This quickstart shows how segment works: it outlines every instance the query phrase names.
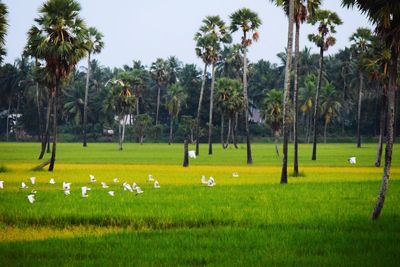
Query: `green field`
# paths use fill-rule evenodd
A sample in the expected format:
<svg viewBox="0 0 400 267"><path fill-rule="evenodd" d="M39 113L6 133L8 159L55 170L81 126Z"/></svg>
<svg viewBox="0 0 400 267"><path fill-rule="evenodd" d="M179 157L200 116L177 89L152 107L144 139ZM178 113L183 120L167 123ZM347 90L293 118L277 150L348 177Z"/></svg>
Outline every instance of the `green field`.
<svg viewBox="0 0 400 267"><path fill-rule="evenodd" d="M41 162L36 160L40 144L24 143L0 143L0 164L8 171L0 173L0 180L4 180L4 189L0 190L0 262L2 266L106 265L137 266L205 265L222 266L397 266L400 261L400 155L395 146L390 186L382 215L378 221L372 222L369 218L379 189L382 169L373 167L376 144L366 144L359 150L352 144L322 144L318 146L318 161L311 161L311 145L300 145L300 169L302 177L290 177L287 185L279 185L281 159L274 155L273 144L253 144L254 165L246 166L246 146L224 150L218 145L214 145L214 156L207 156L205 144L201 146L201 157L190 160L190 168L182 168L183 145L149 144L126 144L123 151L117 151L115 144L91 144L85 149L79 144L58 144L55 172L35 171L30 170ZM137 183L145 191L140 196L123 190L121 185L124 181ZM200 175L213 176L217 186L209 188L200 184ZM148 174L153 174L160 183L161 189L155 189L146 180ZM62 181L72 182L70 196L65 196L61 188ZM101 180L107 182L115 193L115 197L110 197L100 185ZM87 184L92 188L87 199L80 196L80 188ZM26 198L32 188L37 190L35 204L29 204ZM351 167L346 160L351 156L357 156L357 164ZM31 176L37 176L37 183L33 188L27 179ZM97 183L89 184L89 174L96 175ZM29 189L19 189L22 180L29 185ZM55 186L48 183L50 178L57 180ZM114 177L119 177L119 184L112 183ZM239 178L232 177L232 172L239 172Z"/></svg>

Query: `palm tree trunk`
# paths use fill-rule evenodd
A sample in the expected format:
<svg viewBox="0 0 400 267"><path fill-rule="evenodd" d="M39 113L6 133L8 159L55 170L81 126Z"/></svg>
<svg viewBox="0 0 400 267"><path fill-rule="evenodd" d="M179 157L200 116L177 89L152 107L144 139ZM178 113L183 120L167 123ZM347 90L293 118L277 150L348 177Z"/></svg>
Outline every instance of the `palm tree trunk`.
<svg viewBox="0 0 400 267"><path fill-rule="evenodd" d="M344 71L344 67L342 67L343 86L342 97L342 105L343 105L341 109L342 111L342 119L341 123L342 129L342 135L346 134L345 133L345 122L344 117L345 119L344 105L346 97L346 93L347 85L346 76Z"/></svg>
<svg viewBox="0 0 400 267"><path fill-rule="evenodd" d="M159 113L160 99L160 95L161 87L162 86L158 85L157 101L157 105L156 116L156 125L158 125Z"/></svg>
<svg viewBox="0 0 400 267"><path fill-rule="evenodd" d="M9 122L11 107L11 97L8 102L9 102L6 121L6 141L9 141Z"/></svg>
<svg viewBox="0 0 400 267"><path fill-rule="evenodd" d="M237 141L238 125L238 118L239 114L237 111L235 114L235 124L233 130L233 143L235 148L238 149Z"/></svg>
<svg viewBox="0 0 400 267"><path fill-rule="evenodd" d="M171 145L172 141L173 127L173 118L171 115L170 120L170 127L169 138L168 145Z"/></svg>
<svg viewBox="0 0 400 267"><path fill-rule="evenodd" d="M120 150L124 149L122 147L122 127L121 123L122 117L120 114L118 122L119 124L119 150Z"/></svg>
<svg viewBox="0 0 400 267"><path fill-rule="evenodd" d="M83 132L83 147L87 147L87 114L88 96L89 85L90 73L90 60L91 54L89 51L88 56L88 63L87 72L85 90L84 105L84 109Z"/></svg>
<svg viewBox="0 0 400 267"><path fill-rule="evenodd" d="M48 104L46 113L46 123L45 130L43 134L41 149L41 150L38 160L42 159L46 150L46 146L49 141L49 128L50 122L51 110L53 98L49 94L48 100Z"/></svg>
<svg viewBox="0 0 400 267"><path fill-rule="evenodd" d="M389 74L389 88L387 97L388 101L387 118L387 134L385 154L385 163L381 186L378 197L377 202L371 217L372 220L376 220L379 216L383 207L386 195L390 173L391 168L392 154L393 145L394 137L394 128L396 116L395 111L396 100L397 78L397 60L398 56L397 47L398 46L392 45L391 52L391 58Z"/></svg>
<svg viewBox="0 0 400 267"><path fill-rule="evenodd" d="M230 115L228 121L228 130L227 134L226 143L224 146L224 148L227 148L229 145L230 140L231 136L232 127L231 126L232 119L232 115Z"/></svg>
<svg viewBox="0 0 400 267"><path fill-rule="evenodd" d="M127 120L125 113L123 116L122 132L122 133L120 145L120 150L123 150L123 147L122 147L125 137L126 119Z"/></svg>
<svg viewBox="0 0 400 267"><path fill-rule="evenodd" d="M196 154L198 157L199 153L199 140L200 116L202 102L204 91L205 84L206 78L207 64L205 64L204 67L203 73L203 77L201 87L198 106L196 120Z"/></svg>
<svg viewBox="0 0 400 267"><path fill-rule="evenodd" d="M299 22L296 22L295 45L295 52L294 75L294 83L293 104L294 114L293 121L293 125L294 147L294 176L297 176L299 171L298 170L298 89L299 69L300 57L299 48L299 44L300 26Z"/></svg>
<svg viewBox="0 0 400 267"><path fill-rule="evenodd" d="M42 124L40 108L40 97L39 84L40 83L36 82L36 100L37 104L38 120L39 131L38 138L39 136L39 140L41 143L44 137L43 135Z"/></svg>
<svg viewBox="0 0 400 267"><path fill-rule="evenodd" d="M215 63L213 63L212 66L212 77L210 95L210 101L209 118L209 122L208 141L208 154L211 155L212 155L213 151L212 150L212 131L213 127L212 123L213 115L213 100L214 96L215 78Z"/></svg>
<svg viewBox="0 0 400 267"><path fill-rule="evenodd" d="M317 139L317 133L318 135L317 127L318 113L317 115L318 110L319 100L319 94L321 86L322 77L323 65L323 49L321 46L320 51L319 70L318 76L318 80L314 104L313 124L313 145L312 156L312 160L316 160Z"/></svg>
<svg viewBox="0 0 400 267"><path fill-rule="evenodd" d="M283 121L283 157L282 164L281 179L280 184L287 184L287 171L288 149L288 141L289 119L289 111L290 89L290 78L292 55L293 45L293 41L294 7L294 0L290 0L289 5L288 28L287 53L287 58L285 70L284 96Z"/></svg>
<svg viewBox="0 0 400 267"><path fill-rule="evenodd" d="M223 149L225 148L224 135L224 114L225 113L221 112L221 130L220 134L221 144Z"/></svg>
<svg viewBox="0 0 400 267"><path fill-rule="evenodd" d="M279 150L278 145L279 137L279 133L280 132L276 131L274 133L275 152L276 156L279 157Z"/></svg>
<svg viewBox="0 0 400 267"><path fill-rule="evenodd" d="M363 82L363 76L361 71L360 70L359 77L360 84L359 86L358 99L358 103L357 122L357 148L361 148L361 138L360 133L361 115L362 96Z"/></svg>
<svg viewBox="0 0 400 267"><path fill-rule="evenodd" d="M246 133L247 154L247 164L252 164L253 162L252 158L251 145L250 139L249 120L249 113L248 109L249 105L248 101L247 82L247 51L246 47L244 47L243 52L243 86L244 106L244 114ZM244 33L243 40L246 40L246 33Z"/></svg>
<svg viewBox="0 0 400 267"><path fill-rule="evenodd" d="M141 98L137 97L136 100L136 115L139 115L140 114L139 109L139 101L140 103L139 99Z"/></svg>
<svg viewBox="0 0 400 267"><path fill-rule="evenodd" d="M327 124L325 121L324 126L324 142L326 145L326 136L327 128Z"/></svg>
<svg viewBox="0 0 400 267"><path fill-rule="evenodd" d="M50 160L49 171L53 171L56 158L56 154L57 134L57 113L58 97L58 93L60 89L59 86L60 86L60 82L58 79L56 82L56 87L55 92L53 98L53 141L51 158Z"/></svg>
<svg viewBox="0 0 400 267"><path fill-rule="evenodd" d="M188 167L189 165L188 147L188 142L187 137L185 137L184 144L184 156L183 167Z"/></svg>
<svg viewBox="0 0 400 267"><path fill-rule="evenodd" d="M385 132L385 128L386 108L387 104L386 93L386 85L384 85L383 91L381 97L380 117L380 126L377 152L376 156L375 165L376 167L380 167L381 163L382 154L383 146Z"/></svg>

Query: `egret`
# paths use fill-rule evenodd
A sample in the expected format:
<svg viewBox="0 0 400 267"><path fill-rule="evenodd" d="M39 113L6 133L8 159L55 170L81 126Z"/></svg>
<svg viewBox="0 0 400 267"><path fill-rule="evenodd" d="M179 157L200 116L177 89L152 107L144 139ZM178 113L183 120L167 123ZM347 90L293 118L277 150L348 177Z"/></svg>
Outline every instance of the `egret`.
<svg viewBox="0 0 400 267"><path fill-rule="evenodd" d="M71 183L65 182L63 182L63 190L70 190Z"/></svg>
<svg viewBox="0 0 400 267"><path fill-rule="evenodd" d="M49 184L55 184L55 179L53 178L51 178L49 182Z"/></svg>
<svg viewBox="0 0 400 267"><path fill-rule="evenodd" d="M135 190L136 190L137 186L138 187L136 183L134 182L132 185L132 189Z"/></svg>
<svg viewBox="0 0 400 267"><path fill-rule="evenodd" d="M64 194L67 196L70 195L70 190L64 190Z"/></svg>
<svg viewBox="0 0 400 267"><path fill-rule="evenodd" d="M154 188L159 189L160 187L159 183L157 182L159 181L155 181L154 184Z"/></svg>
<svg viewBox="0 0 400 267"><path fill-rule="evenodd" d="M114 191L108 191L108 194L113 197L114 197L115 193L114 195Z"/></svg>
<svg viewBox="0 0 400 267"><path fill-rule="evenodd" d="M142 194L144 191L143 192L139 186L136 186L136 190L137 194Z"/></svg>
<svg viewBox="0 0 400 267"><path fill-rule="evenodd" d="M33 186L35 183L36 177L31 177L29 178Z"/></svg>
<svg viewBox="0 0 400 267"><path fill-rule="evenodd" d="M211 187L215 186L216 183L215 182L213 177L210 177L207 184L210 188Z"/></svg>
<svg viewBox="0 0 400 267"><path fill-rule="evenodd" d="M4 181L0 181L0 189L3 189L4 187Z"/></svg>
<svg viewBox="0 0 400 267"><path fill-rule="evenodd" d="M131 192L133 192L133 190L131 186L126 182L124 182L123 185L125 191L128 190Z"/></svg>
<svg viewBox="0 0 400 267"><path fill-rule="evenodd" d="M188 150L188 154L190 158L192 158L196 159L196 154L194 150L190 150L189 152Z"/></svg>
<svg viewBox="0 0 400 267"><path fill-rule="evenodd" d="M148 176L148 181L151 181L149 182L154 181L154 179L152 175L150 173Z"/></svg>
<svg viewBox="0 0 400 267"><path fill-rule="evenodd" d="M107 182L101 182L102 188L108 188L109 186L105 183Z"/></svg>
<svg viewBox="0 0 400 267"><path fill-rule="evenodd" d="M21 189L24 189L29 187L23 182L21 182Z"/></svg>
<svg viewBox="0 0 400 267"><path fill-rule="evenodd" d="M87 196L88 198L87 191L91 190L91 188L84 186L81 188L82 193L82 197L86 198Z"/></svg>
<svg viewBox="0 0 400 267"><path fill-rule="evenodd" d="M355 165L356 163L356 157L352 156L354 157L350 157L348 160L350 164Z"/></svg>
<svg viewBox="0 0 400 267"><path fill-rule="evenodd" d="M119 182L118 178L114 178L113 181L114 183L118 183Z"/></svg>
<svg viewBox="0 0 400 267"><path fill-rule="evenodd" d="M208 183L205 176L203 175L201 178L201 184L206 185Z"/></svg>
<svg viewBox="0 0 400 267"><path fill-rule="evenodd" d="M94 176L90 174L89 177L90 177L90 181L91 183L96 182L96 180Z"/></svg>
<svg viewBox="0 0 400 267"><path fill-rule="evenodd" d="M237 178L239 177L239 174L237 172L233 172L232 175L232 177Z"/></svg>
<svg viewBox="0 0 400 267"><path fill-rule="evenodd" d="M27 197L28 201L32 204L34 203L35 199L35 195L33 194L29 194Z"/></svg>

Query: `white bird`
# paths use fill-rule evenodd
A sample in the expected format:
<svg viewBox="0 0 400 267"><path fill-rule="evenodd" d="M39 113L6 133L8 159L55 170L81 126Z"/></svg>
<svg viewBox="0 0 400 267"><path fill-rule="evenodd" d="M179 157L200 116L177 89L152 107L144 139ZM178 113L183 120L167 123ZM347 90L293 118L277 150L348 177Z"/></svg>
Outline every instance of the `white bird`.
<svg viewBox="0 0 400 267"><path fill-rule="evenodd" d="M118 178L114 178L113 181L114 183L118 183L119 182Z"/></svg>
<svg viewBox="0 0 400 267"><path fill-rule="evenodd" d="M154 188L159 189L160 187L159 183L157 182L159 181L155 181L154 184Z"/></svg>
<svg viewBox="0 0 400 267"><path fill-rule="evenodd" d="M109 191L108 194L113 197L114 195L114 191Z"/></svg>
<svg viewBox="0 0 400 267"><path fill-rule="evenodd" d="M31 177L29 178L33 186L35 183L36 177Z"/></svg>
<svg viewBox="0 0 400 267"><path fill-rule="evenodd" d="M123 185L125 191L128 190L128 191L133 192L133 189L132 188L128 183L124 182Z"/></svg>
<svg viewBox="0 0 400 267"><path fill-rule="evenodd" d="M64 190L64 194L67 196L70 195L70 190Z"/></svg>
<svg viewBox="0 0 400 267"><path fill-rule="evenodd" d="M154 179L152 175L150 173L148 176L148 181L154 181Z"/></svg>
<svg viewBox="0 0 400 267"><path fill-rule="evenodd" d="M137 194L142 194L143 192L139 186L136 186L136 190Z"/></svg>
<svg viewBox="0 0 400 267"><path fill-rule="evenodd" d="M192 158L196 159L196 154L194 150L190 150L188 153L189 157Z"/></svg>
<svg viewBox="0 0 400 267"><path fill-rule="evenodd" d="M87 191L92 190L88 187L84 186L81 188L82 193L82 197L88 197L87 192Z"/></svg>
<svg viewBox="0 0 400 267"><path fill-rule="evenodd" d="M51 178L49 182L49 184L55 184L55 179L53 178Z"/></svg>
<svg viewBox="0 0 400 267"><path fill-rule="evenodd" d="M4 181L0 181L0 189L3 189L4 187Z"/></svg>
<svg viewBox="0 0 400 267"><path fill-rule="evenodd" d="M21 182L21 189L24 189L29 187L23 182Z"/></svg>
<svg viewBox="0 0 400 267"><path fill-rule="evenodd" d="M232 177L237 178L239 177L239 174L237 172L233 172L232 175Z"/></svg>
<svg viewBox="0 0 400 267"><path fill-rule="evenodd" d="M210 188L211 187L215 186L215 182L213 177L210 177L207 184Z"/></svg>
<svg viewBox="0 0 400 267"><path fill-rule="evenodd" d="M138 187L136 183L134 182L132 185L132 189L135 190L136 190L137 186Z"/></svg>
<svg viewBox="0 0 400 267"><path fill-rule="evenodd" d="M65 182L63 182L63 190L70 190L71 183Z"/></svg>
<svg viewBox="0 0 400 267"><path fill-rule="evenodd" d="M35 195L33 194L29 194L27 197L28 200L32 205L35 200Z"/></svg>
<svg viewBox="0 0 400 267"><path fill-rule="evenodd" d="M208 183L205 176L203 175L201 178L201 184L206 185Z"/></svg>
<svg viewBox="0 0 400 267"><path fill-rule="evenodd" d="M102 188L108 188L109 186L105 183L107 182L101 182Z"/></svg>
<svg viewBox="0 0 400 267"><path fill-rule="evenodd" d="M88 176L90 177L90 181L91 183L96 182L96 181L95 177L91 174Z"/></svg>
<svg viewBox="0 0 400 267"><path fill-rule="evenodd" d="M348 160L350 164L355 165L356 163L356 157L352 156L354 157L350 157Z"/></svg>

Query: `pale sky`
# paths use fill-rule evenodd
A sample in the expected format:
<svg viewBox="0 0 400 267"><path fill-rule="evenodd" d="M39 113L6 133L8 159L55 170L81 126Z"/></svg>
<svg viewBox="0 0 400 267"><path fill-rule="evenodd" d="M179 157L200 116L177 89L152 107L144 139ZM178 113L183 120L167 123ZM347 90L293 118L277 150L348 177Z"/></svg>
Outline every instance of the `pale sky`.
<svg viewBox="0 0 400 267"><path fill-rule="evenodd" d="M200 26L203 18L208 15L220 15L225 22L229 23L229 15L243 7L247 7L258 13L262 21L262 25L259 30L260 40L249 49L249 59L253 62L263 59L278 63L277 53L283 51L287 43L287 20L282 10L271 4L269 0L126 0L78 0L82 6L81 16L86 22L88 26L94 26L104 34L105 47L101 54L93 56L104 66L121 67L125 64L131 65L133 60L141 60L144 65L149 65L159 57L166 58L173 55L185 63L193 63L201 65L201 61L195 56L193 36ZM21 54L26 42L27 32L33 23L34 18L38 17L38 9L45 0L2 0L9 8L8 20L10 25L6 39L7 56L4 63L13 63ZM372 27L366 18L357 10L348 10L340 7L341 0L325 0L322 8L336 11L343 21L343 25L337 27L337 44L329 50L328 54L334 53L348 45L349 36L359 27ZM301 33L301 49L305 46L312 47L314 52L318 51L307 39L308 34L316 31L316 27L304 24ZM239 35L234 35L234 43L240 42Z"/></svg>

